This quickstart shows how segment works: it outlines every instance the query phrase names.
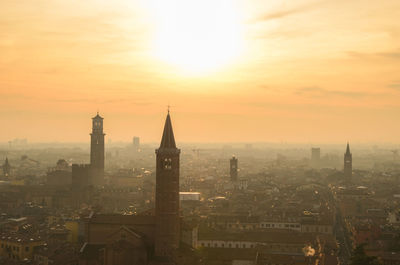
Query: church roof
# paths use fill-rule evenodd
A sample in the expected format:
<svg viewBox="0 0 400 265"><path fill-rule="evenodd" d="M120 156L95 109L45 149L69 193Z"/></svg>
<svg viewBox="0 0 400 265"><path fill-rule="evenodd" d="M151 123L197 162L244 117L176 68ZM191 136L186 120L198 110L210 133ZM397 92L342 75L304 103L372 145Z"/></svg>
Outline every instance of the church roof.
<svg viewBox="0 0 400 265"><path fill-rule="evenodd" d="M169 148L169 149L171 148L175 149L176 147L172 125L170 116L169 112L168 112L165 123L163 134L160 146L160 149Z"/></svg>

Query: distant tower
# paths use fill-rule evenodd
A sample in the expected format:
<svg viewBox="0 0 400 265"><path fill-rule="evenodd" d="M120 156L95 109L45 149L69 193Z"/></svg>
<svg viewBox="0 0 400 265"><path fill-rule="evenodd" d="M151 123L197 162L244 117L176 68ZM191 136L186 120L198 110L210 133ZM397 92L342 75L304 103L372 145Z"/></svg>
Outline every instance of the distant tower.
<svg viewBox="0 0 400 265"><path fill-rule="evenodd" d="M104 154L105 150L104 139L105 135L103 132L103 118L98 114L92 119L92 124L91 143L90 163L91 165L93 174L92 179L94 185L102 185L104 180Z"/></svg>
<svg viewBox="0 0 400 265"><path fill-rule="evenodd" d="M6 156L5 162L3 166L3 172L4 176L8 177L10 175L11 171L11 167L9 163L8 159Z"/></svg>
<svg viewBox="0 0 400 265"><path fill-rule="evenodd" d="M352 175L352 153L350 151L349 143L347 143L346 153L344 155L344 175L346 180L350 180Z"/></svg>
<svg viewBox="0 0 400 265"><path fill-rule="evenodd" d="M169 111L166 119L160 147L156 151L156 207L155 211L156 219L155 244L155 255L159 257L171 257L175 249L179 248L180 234L179 196L179 179L180 157L180 149L177 149L176 146Z"/></svg>
<svg viewBox="0 0 400 265"><path fill-rule="evenodd" d="M234 155L230 160L230 173L231 181L237 181L238 177L238 160Z"/></svg>
<svg viewBox="0 0 400 265"><path fill-rule="evenodd" d="M311 148L311 167L315 168L319 168L320 164L320 148Z"/></svg>
<svg viewBox="0 0 400 265"><path fill-rule="evenodd" d="M134 137L133 138L133 147L135 151L139 151L137 150L140 149L140 138L136 136Z"/></svg>

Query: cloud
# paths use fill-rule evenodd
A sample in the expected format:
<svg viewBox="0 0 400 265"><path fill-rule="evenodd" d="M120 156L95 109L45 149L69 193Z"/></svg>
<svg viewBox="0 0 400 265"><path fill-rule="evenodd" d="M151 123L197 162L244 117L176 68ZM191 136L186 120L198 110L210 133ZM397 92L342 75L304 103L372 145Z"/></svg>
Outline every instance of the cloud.
<svg viewBox="0 0 400 265"><path fill-rule="evenodd" d="M387 85L387 87L400 91L400 81L396 81L398 82L394 82L392 83Z"/></svg>
<svg viewBox="0 0 400 265"><path fill-rule="evenodd" d="M56 99L52 100L55 102L66 103L85 103L104 104L110 104L123 103L127 103L132 105L143 106L147 106L152 104L151 102L147 101L140 101L128 99L113 99L103 100L84 98L71 98L69 99Z"/></svg>
<svg viewBox="0 0 400 265"><path fill-rule="evenodd" d="M294 94L301 95L311 97L321 97L336 96L350 98L356 98L363 97L367 94L366 93L354 91L334 90L325 89L317 86L313 86L309 87L304 87L296 90Z"/></svg>
<svg viewBox="0 0 400 265"><path fill-rule="evenodd" d="M359 59L382 59L382 58L395 60L399 60L400 58L400 49L394 49L396 50L380 52L368 53L353 51L348 51L347 54L348 56Z"/></svg>
<svg viewBox="0 0 400 265"><path fill-rule="evenodd" d="M323 3L328 2L326 1L317 1L319 2L315 2L309 3L304 5L291 8L292 9L281 10L273 12L266 13L254 19L249 21L251 23L263 22L271 20L279 19L290 16L296 14L305 12L310 10L319 6Z"/></svg>

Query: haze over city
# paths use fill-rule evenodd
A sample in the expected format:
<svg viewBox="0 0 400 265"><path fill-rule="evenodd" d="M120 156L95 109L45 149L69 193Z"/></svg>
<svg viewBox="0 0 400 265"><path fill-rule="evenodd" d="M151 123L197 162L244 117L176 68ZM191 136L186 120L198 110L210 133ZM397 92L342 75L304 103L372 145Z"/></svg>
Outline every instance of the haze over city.
<svg viewBox="0 0 400 265"><path fill-rule="evenodd" d="M169 104L176 120L176 132L181 142L293 142L300 143L387 142L398 143L400 124L396 121L400 113L400 48L399 17L400 3L396 0L378 1L248 1L156 1L68 1L56 0L24 1L2 0L0 11L0 117L6 129L0 135L0 141L6 142L14 138L28 138L30 142L84 142L88 136L83 133L90 129L87 121L98 109L106 119L107 137L117 141L131 141L130 131L135 131L146 142L158 142L163 116Z"/></svg>
<svg viewBox="0 0 400 265"><path fill-rule="evenodd" d="M0 0L0 240L0 265L400 265L400 0L330 0L92 0Z"/></svg>

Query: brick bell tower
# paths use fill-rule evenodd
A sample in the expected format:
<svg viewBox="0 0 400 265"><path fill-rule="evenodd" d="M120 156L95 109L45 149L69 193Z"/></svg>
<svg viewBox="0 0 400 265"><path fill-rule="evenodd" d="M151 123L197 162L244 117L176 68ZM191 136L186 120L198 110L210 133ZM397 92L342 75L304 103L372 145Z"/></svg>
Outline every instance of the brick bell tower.
<svg viewBox="0 0 400 265"><path fill-rule="evenodd" d="M104 141L105 135L103 131L103 118L98 114L92 118L92 125L91 142L90 161L92 172L92 177L91 184L96 186L103 185L104 179L104 159L105 146Z"/></svg>
<svg viewBox="0 0 400 265"><path fill-rule="evenodd" d="M167 259L172 256L175 250L179 248L180 236L179 191L180 149L177 149L174 137L169 110L166 119L160 147L156 151L156 207L155 211L156 219L155 244L155 256L162 257Z"/></svg>
<svg viewBox="0 0 400 265"><path fill-rule="evenodd" d="M347 143L346 152L344 155L344 173L345 179L346 181L350 181L352 176L352 154L350 151L349 143Z"/></svg>

